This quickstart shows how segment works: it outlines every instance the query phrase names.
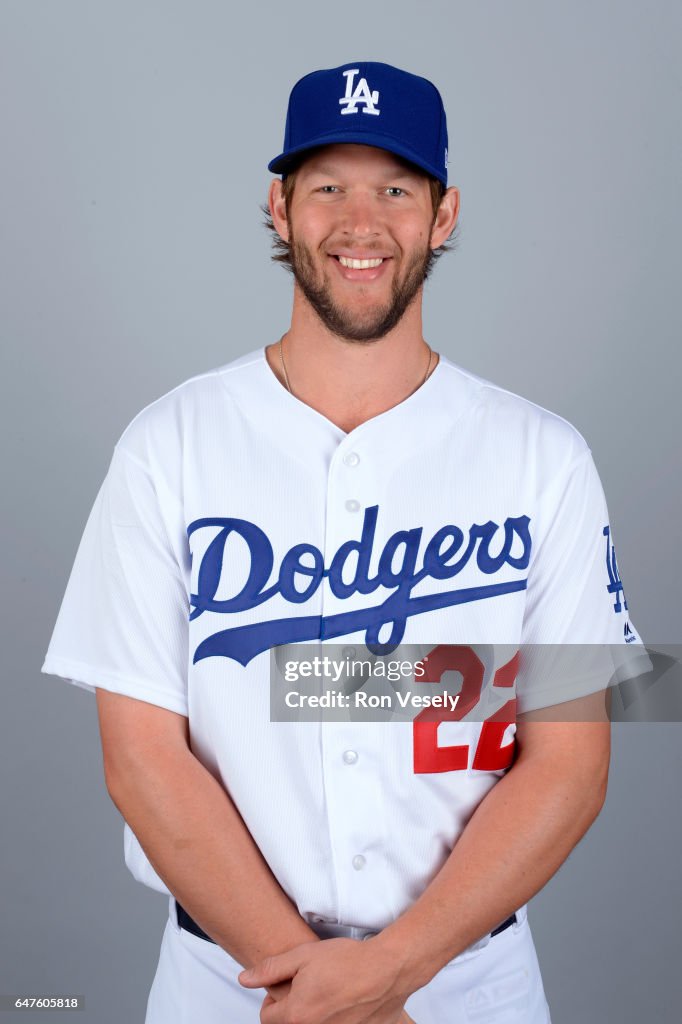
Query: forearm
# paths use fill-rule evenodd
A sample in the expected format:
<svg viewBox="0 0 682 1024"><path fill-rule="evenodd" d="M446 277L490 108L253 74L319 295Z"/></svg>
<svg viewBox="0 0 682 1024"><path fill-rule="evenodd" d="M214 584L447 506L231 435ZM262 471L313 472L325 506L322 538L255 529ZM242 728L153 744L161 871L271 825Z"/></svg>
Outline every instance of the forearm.
<svg viewBox="0 0 682 1024"><path fill-rule="evenodd" d="M317 938L277 882L226 791L189 750L172 750L123 765L107 783L112 800L132 829L158 875L199 925L242 965L248 967L256 961Z"/></svg>
<svg viewBox="0 0 682 1024"><path fill-rule="evenodd" d="M402 963L406 987L412 992L426 983L448 962L493 929L540 890L561 865L599 813L605 794L607 766L603 778L592 774L577 775L567 762L565 768L548 754L545 762L520 759L484 798L464 830L443 867L416 902L374 940L391 948Z"/></svg>

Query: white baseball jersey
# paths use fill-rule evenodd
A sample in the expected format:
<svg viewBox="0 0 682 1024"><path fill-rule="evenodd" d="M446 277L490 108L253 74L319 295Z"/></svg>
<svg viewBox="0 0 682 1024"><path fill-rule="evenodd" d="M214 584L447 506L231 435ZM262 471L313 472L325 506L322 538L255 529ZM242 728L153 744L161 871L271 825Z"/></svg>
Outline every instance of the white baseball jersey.
<svg viewBox="0 0 682 1024"><path fill-rule="evenodd" d="M86 524L42 670L92 691L99 686L188 716L193 752L229 793L278 881L305 918L380 930L410 906L441 867L474 810L512 762L515 724L467 721L452 712L439 722L270 722L269 650L276 645L305 642L420 644L427 650L447 644L464 681L499 673L520 644L641 644L627 613L604 496L590 450L580 433L563 419L456 366L443 355L427 382L404 401L347 433L282 387L260 348L178 386L142 410L123 431ZM524 711L598 690L604 683L588 673L563 694L532 664L516 678L516 709ZM137 880L168 894L128 825L124 826L126 863Z"/></svg>

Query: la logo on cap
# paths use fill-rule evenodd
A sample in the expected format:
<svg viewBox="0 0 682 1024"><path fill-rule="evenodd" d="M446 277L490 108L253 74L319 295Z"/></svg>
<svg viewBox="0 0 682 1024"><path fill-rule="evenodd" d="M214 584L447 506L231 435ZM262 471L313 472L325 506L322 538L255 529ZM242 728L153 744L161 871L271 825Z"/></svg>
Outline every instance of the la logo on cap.
<svg viewBox="0 0 682 1024"><path fill-rule="evenodd" d="M341 73L346 79L346 91L344 96L340 98L339 102L342 106L341 114L354 114L359 112L358 105L364 103L364 113L368 114L379 115L380 111L375 105L379 99L379 90L370 91L366 78L361 78L353 92L353 77L359 73L359 68L345 70Z"/></svg>

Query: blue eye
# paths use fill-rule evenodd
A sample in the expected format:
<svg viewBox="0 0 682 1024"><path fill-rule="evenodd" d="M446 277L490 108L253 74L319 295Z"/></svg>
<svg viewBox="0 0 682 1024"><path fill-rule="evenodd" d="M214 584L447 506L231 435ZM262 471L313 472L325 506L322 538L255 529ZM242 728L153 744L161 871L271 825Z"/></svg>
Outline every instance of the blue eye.
<svg viewBox="0 0 682 1024"><path fill-rule="evenodd" d="M387 191L394 192L398 192L402 194L404 194L404 190L402 188L393 186L395 187L388 187Z"/></svg>

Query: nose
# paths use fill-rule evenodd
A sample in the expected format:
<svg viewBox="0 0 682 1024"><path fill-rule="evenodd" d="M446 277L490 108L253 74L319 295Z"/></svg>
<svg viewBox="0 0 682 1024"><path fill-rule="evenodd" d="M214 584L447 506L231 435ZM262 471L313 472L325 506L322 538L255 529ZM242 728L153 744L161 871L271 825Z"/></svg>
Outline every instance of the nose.
<svg viewBox="0 0 682 1024"><path fill-rule="evenodd" d="M382 216L379 203L376 197L366 192L349 192L344 200L341 221L341 230L345 236L364 240L379 237L382 231Z"/></svg>

